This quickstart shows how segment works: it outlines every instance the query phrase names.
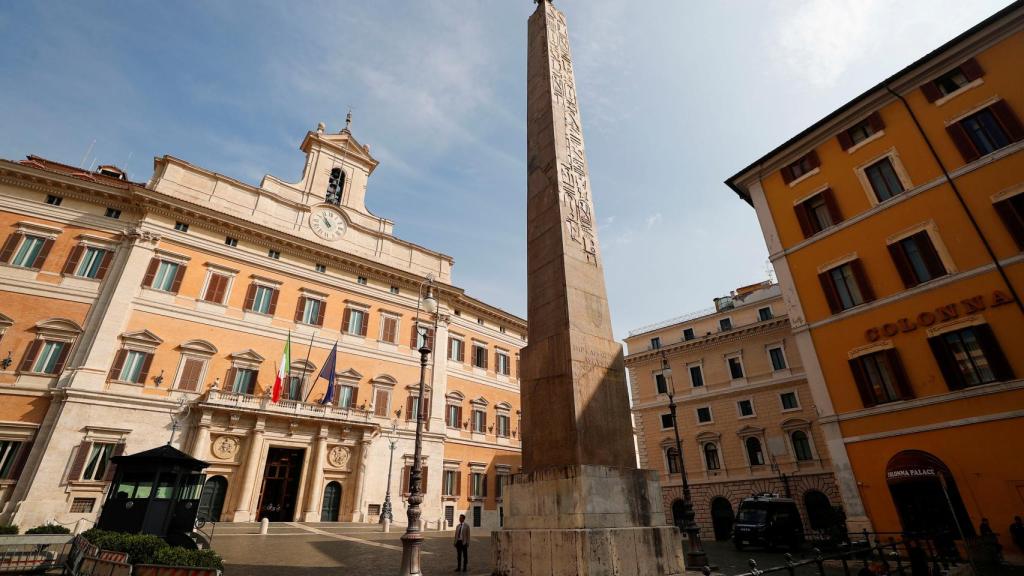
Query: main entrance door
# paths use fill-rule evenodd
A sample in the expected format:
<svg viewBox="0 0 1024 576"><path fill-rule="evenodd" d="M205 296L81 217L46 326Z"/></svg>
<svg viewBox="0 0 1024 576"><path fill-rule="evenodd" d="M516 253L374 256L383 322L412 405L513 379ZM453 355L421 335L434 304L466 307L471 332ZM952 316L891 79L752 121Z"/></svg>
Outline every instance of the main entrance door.
<svg viewBox="0 0 1024 576"><path fill-rule="evenodd" d="M261 492L258 519L266 518L271 521L293 521L294 517L296 501L303 460L303 449L270 448L268 454Z"/></svg>

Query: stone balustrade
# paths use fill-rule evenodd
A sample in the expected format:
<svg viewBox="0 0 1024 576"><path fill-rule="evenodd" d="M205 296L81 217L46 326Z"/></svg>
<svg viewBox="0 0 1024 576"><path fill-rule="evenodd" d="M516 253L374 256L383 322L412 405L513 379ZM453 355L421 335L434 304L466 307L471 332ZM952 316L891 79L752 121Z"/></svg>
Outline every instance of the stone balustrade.
<svg viewBox="0 0 1024 576"><path fill-rule="evenodd" d="M200 401L201 405L213 407L254 411L277 415L293 417L314 418L342 422L370 423L373 419L372 412L351 408L344 408L333 405L327 405L283 399L276 403L272 402L270 397L266 395L255 395L222 390L210 389Z"/></svg>

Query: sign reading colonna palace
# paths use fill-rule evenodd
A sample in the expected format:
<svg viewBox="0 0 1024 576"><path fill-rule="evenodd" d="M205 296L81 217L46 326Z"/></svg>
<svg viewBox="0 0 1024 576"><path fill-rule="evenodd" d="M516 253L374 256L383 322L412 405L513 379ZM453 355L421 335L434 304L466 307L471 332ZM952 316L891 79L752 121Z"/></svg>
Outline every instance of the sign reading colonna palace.
<svg viewBox="0 0 1024 576"><path fill-rule="evenodd" d="M268 175L257 188L169 156L158 158L149 184L133 183L114 166L88 172L33 156L23 161L0 161L0 521L30 527L51 520L66 524L96 519L113 473L112 456L139 452L168 443L210 464L199 514L215 521L378 521L386 497L391 459L394 518L402 521L413 451L420 337L433 349L428 370L424 442L425 520L429 523L466 513L473 525L495 528L502 520L504 483L520 466L518 352L525 345L526 321L471 297L451 283L452 258L393 237L392 222L369 213L364 203L367 181L378 163L347 129L329 135L322 124L300 144L307 158L301 181L290 184ZM420 315L426 336L415 330L418 293L429 276L440 305L436 319ZM278 403L269 395L288 333L291 337L291 372ZM336 342L338 347L335 382L317 378ZM138 492L163 489L139 484Z"/></svg>

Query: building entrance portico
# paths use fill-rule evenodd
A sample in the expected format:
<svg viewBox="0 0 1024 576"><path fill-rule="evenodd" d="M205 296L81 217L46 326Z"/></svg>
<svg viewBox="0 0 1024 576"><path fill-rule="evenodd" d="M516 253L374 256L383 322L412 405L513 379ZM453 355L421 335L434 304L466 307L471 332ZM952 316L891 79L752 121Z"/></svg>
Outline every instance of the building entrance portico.
<svg viewBox="0 0 1024 576"><path fill-rule="evenodd" d="M271 521L290 521L294 520L296 501L304 459L304 450L271 447L268 452L266 467L263 479L257 518L261 520L265 518Z"/></svg>

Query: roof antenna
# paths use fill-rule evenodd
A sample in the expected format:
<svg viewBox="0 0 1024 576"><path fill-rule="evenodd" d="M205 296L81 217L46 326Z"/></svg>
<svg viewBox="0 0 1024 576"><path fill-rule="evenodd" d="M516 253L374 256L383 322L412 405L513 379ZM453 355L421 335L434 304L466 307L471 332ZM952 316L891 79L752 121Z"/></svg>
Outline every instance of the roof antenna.
<svg viewBox="0 0 1024 576"><path fill-rule="evenodd" d="M83 168L87 159L92 151L95 144L98 141L94 138L88 147L80 163L79 168Z"/></svg>

